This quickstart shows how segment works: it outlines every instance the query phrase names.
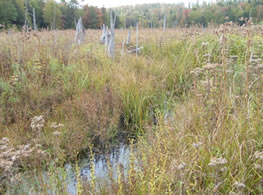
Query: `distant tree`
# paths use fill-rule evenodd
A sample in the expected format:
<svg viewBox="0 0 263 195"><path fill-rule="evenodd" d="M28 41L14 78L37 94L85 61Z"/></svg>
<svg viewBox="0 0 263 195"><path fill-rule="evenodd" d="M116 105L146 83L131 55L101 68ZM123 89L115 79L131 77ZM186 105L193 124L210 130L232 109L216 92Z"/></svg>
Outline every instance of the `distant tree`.
<svg viewBox="0 0 263 195"><path fill-rule="evenodd" d="M121 11L119 15L120 22L120 26L124 28L126 28L126 15L128 14L123 12L125 11Z"/></svg>
<svg viewBox="0 0 263 195"><path fill-rule="evenodd" d="M194 0L197 2L187 5L183 4L162 4L158 3L154 4L142 4L134 6L122 6L118 8L114 8L114 13L116 13L116 28L135 26L138 21L141 27L152 28L159 28L163 26L164 14L167 22L167 27L174 27L179 25L184 27L185 25L189 26L195 24L199 24L205 27L210 23L222 24L228 21L232 21L242 26L247 21L243 19L253 18L253 23L259 23L263 21L263 0L218 0L214 3L208 3L206 1ZM40 28L54 25L55 24L57 28L75 28L75 24L79 17L82 16L84 26L87 28L101 28L102 24L105 24L109 26L109 14L111 9L101 8L87 5L83 7L79 6L79 0L0 0L0 24L5 24L5 26L15 25L19 27L23 26L25 22L25 2L27 2L27 15L26 20L28 25L32 26L32 19L33 9L35 9L37 26Z"/></svg>
<svg viewBox="0 0 263 195"><path fill-rule="evenodd" d="M176 21L176 14L175 10L171 9L168 17L167 20L168 27L176 27L177 22Z"/></svg>
<svg viewBox="0 0 263 195"><path fill-rule="evenodd" d="M263 21L263 5L259 5L256 9L256 18L258 22Z"/></svg>
<svg viewBox="0 0 263 195"><path fill-rule="evenodd" d="M58 4L53 0L48 0L45 5L43 10L44 18L45 23L47 23L49 27L53 29L54 28L60 28L62 23L61 18L62 14Z"/></svg>
<svg viewBox="0 0 263 195"><path fill-rule="evenodd" d="M29 1L30 3L29 12L32 14L33 13L33 7L35 10L36 20L37 26L40 28L48 26L45 24L43 12L44 10L45 2L42 0L31 0ZM32 16L31 14L31 18Z"/></svg>
<svg viewBox="0 0 263 195"><path fill-rule="evenodd" d="M120 18L118 15L116 15L115 28L120 28L121 27Z"/></svg>
<svg viewBox="0 0 263 195"><path fill-rule="evenodd" d="M93 6L90 6L86 5L85 7L84 5L83 12L83 24L85 28L90 28L94 29L98 28L98 24L99 20L98 22L97 12L96 10L97 8Z"/></svg>
<svg viewBox="0 0 263 195"><path fill-rule="evenodd" d="M78 9L78 2L75 0L74 1L72 0L68 2L67 2L64 0L60 1L62 2L60 6L61 11L62 15L62 24L63 28L67 29L71 28L75 28L75 23L77 19L79 17L77 13Z"/></svg>
<svg viewBox="0 0 263 195"><path fill-rule="evenodd" d="M101 10L101 11L103 15L103 22L104 24L109 26L109 16L107 12L106 8L102 7Z"/></svg>
<svg viewBox="0 0 263 195"><path fill-rule="evenodd" d="M5 24L3 25L8 26L15 22L18 14L17 15L16 2L13 0L0 0L0 24Z"/></svg>
<svg viewBox="0 0 263 195"><path fill-rule="evenodd" d="M101 28L104 23L102 10L98 8L97 7L96 12L98 21L97 24L97 28Z"/></svg>
<svg viewBox="0 0 263 195"><path fill-rule="evenodd" d="M126 27L128 28L132 26L135 27L135 26L137 22L137 18L138 17L129 15L127 16L126 17Z"/></svg>

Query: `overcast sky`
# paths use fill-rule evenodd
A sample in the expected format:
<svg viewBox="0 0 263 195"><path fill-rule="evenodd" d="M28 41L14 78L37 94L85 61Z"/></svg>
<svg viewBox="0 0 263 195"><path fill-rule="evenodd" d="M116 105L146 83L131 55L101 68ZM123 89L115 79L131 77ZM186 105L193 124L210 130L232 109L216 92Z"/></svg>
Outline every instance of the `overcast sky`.
<svg viewBox="0 0 263 195"><path fill-rule="evenodd" d="M196 3L197 0L85 0L82 2L82 0L80 0L78 1L83 3L80 4L86 4L101 7L103 6L107 8L111 7L115 7L125 5L133 5L137 4L152 3L180 3L184 2L187 6L188 2ZM200 4L202 1L203 0L199 0ZM211 0L207 0L207 2L209 1Z"/></svg>

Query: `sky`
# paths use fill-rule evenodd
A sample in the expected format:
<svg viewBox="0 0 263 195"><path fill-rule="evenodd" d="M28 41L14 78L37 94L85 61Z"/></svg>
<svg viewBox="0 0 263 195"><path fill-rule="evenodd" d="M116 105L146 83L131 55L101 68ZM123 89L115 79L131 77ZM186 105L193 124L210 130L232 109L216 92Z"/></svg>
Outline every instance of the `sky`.
<svg viewBox="0 0 263 195"><path fill-rule="evenodd" d="M79 3L80 1L82 5L86 4L95 6L102 7L103 6L107 8L111 7L115 7L125 5L133 5L137 4L152 3L182 3L182 2L186 4L187 6L188 2L195 3L198 1L196 0L84 0L82 3L82 0L79 0ZM199 3L203 2L201 1L203 0L199 0ZM207 1L208 3L208 0Z"/></svg>

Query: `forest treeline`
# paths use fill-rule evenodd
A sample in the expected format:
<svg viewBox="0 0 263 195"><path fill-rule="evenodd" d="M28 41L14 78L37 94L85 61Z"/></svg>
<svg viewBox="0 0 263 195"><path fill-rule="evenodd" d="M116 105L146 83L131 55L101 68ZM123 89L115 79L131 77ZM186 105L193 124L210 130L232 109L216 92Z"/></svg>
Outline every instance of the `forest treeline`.
<svg viewBox="0 0 263 195"><path fill-rule="evenodd" d="M138 21L142 27L149 28L157 28L162 27L165 22L166 27L189 26L198 24L205 27L210 23L217 24L221 24L230 21L237 23L241 25L248 19L252 19L254 23L263 23L263 0L225 0L217 1L213 3L205 1L201 3L197 0L197 2L193 4L145 4L133 6L125 6L114 8L114 11L117 16L116 21L116 28L127 28L131 26L135 26ZM89 28L94 29L101 28L102 24L109 24L109 13L112 9L100 8L88 5L80 5L77 0L62 0L59 2L52 0L0 0L0 28L5 28L14 27L21 28L26 25L33 28L33 17L35 14L36 24L38 28L63 29L75 28L76 22L81 15L85 28Z"/></svg>

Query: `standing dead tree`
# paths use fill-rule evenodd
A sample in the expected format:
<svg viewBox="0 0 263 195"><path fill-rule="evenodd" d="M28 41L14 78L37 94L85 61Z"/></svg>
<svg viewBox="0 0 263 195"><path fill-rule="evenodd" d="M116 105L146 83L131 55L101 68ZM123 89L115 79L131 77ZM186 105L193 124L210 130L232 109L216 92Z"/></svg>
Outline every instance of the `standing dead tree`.
<svg viewBox="0 0 263 195"><path fill-rule="evenodd" d="M164 15L163 25L163 29L165 32L166 28L166 15Z"/></svg>
<svg viewBox="0 0 263 195"><path fill-rule="evenodd" d="M84 42L85 30L83 25L82 18L80 17L76 26L76 36L75 38L77 42L79 45L83 43Z"/></svg>
<svg viewBox="0 0 263 195"><path fill-rule="evenodd" d="M36 18L35 9L34 7L33 10L33 25L35 32L37 29Z"/></svg>
<svg viewBox="0 0 263 195"><path fill-rule="evenodd" d="M104 44L105 48L106 51L108 48L109 41L110 35L110 33L108 29L108 25L107 27L104 23L103 25L101 38L100 36L100 40L101 44Z"/></svg>
<svg viewBox="0 0 263 195"><path fill-rule="evenodd" d="M125 54L124 50L125 46L125 38L122 43L121 55L124 55Z"/></svg>
<svg viewBox="0 0 263 195"><path fill-rule="evenodd" d="M139 47L139 25L137 22L136 27L136 43L135 48L130 48L128 51L128 53L136 53L136 56L138 56L140 52L143 48L143 46Z"/></svg>
<svg viewBox="0 0 263 195"><path fill-rule="evenodd" d="M129 45L130 44L131 36L131 30L129 30L127 38L126 45Z"/></svg>
<svg viewBox="0 0 263 195"><path fill-rule="evenodd" d="M139 26L137 21L136 28L136 56L138 56L138 52L139 40L139 36L138 38L139 34Z"/></svg>
<svg viewBox="0 0 263 195"><path fill-rule="evenodd" d="M100 38L100 41L103 45L105 43L106 33L106 27L104 23L102 29L102 34Z"/></svg>
<svg viewBox="0 0 263 195"><path fill-rule="evenodd" d="M108 26L106 26L105 35L104 39L106 39L104 41L105 51L107 51L109 42L109 38L110 34L109 33Z"/></svg>
<svg viewBox="0 0 263 195"><path fill-rule="evenodd" d="M108 28L104 23L102 29L102 34L100 38L100 42L105 45L105 51L107 51L109 57L114 57L115 43L115 32L114 32L116 20L116 15L115 13L113 18L113 13L111 10L110 15L110 31Z"/></svg>
<svg viewBox="0 0 263 195"><path fill-rule="evenodd" d="M110 19L110 33L108 45L108 54L110 57L114 57L115 41L115 32L114 32L116 20L116 14L114 14L114 19L113 17L113 13L111 10Z"/></svg>

